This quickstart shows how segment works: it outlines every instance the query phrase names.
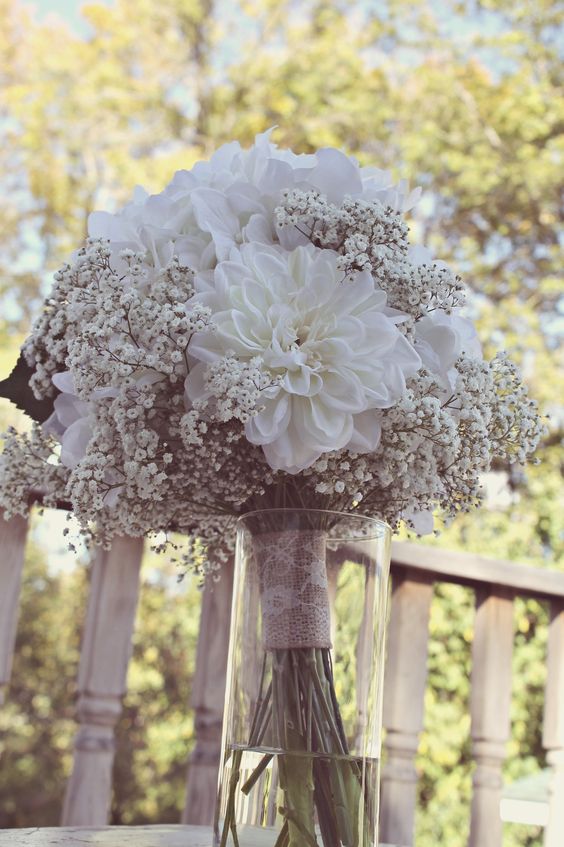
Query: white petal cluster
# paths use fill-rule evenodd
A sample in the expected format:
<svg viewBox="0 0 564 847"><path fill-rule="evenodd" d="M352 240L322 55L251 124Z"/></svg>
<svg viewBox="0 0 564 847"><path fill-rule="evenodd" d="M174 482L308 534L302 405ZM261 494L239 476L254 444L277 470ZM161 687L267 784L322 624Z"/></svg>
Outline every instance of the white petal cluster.
<svg viewBox="0 0 564 847"><path fill-rule="evenodd" d="M402 520L416 532L431 531L434 511L449 518L480 504L480 479L494 460L525 463L545 431L534 402L529 399L515 367L504 355L485 362L473 324L461 312L465 295L461 280L422 247L410 245L403 215L419 197L404 182L394 185L388 172L363 167L342 152L328 147L308 156L277 148L266 132L247 151L234 141L188 171L179 171L161 194L150 196L138 188L131 203L116 214L97 212L90 216L88 241L56 275L54 287L23 351L35 372L30 383L38 398L53 397L53 415L29 436L8 435L0 464L0 505L9 512L26 512L29 488L40 487L49 502L70 501L85 533L106 544L113 535L160 533L158 547L168 547L172 530L200 536L191 556L200 562L205 545L217 546L238 513L247 509L302 505L375 514L395 525Z"/></svg>
<svg viewBox="0 0 564 847"><path fill-rule="evenodd" d="M268 463L274 469L294 474L310 466L321 454L348 447L358 441L356 418L371 410L392 407L404 393L406 379L417 371L421 364L418 354L399 331L395 319L386 315L386 294L375 286L369 273L359 273L351 283L344 286L336 252L303 246L289 252L276 247L246 244L229 261L217 264L213 289L199 296L214 315L215 333L195 336L189 353L204 362L222 358L229 349L243 363L261 360L269 377L276 377L272 385L259 385L260 373L255 378L256 389L262 391L262 406L245 420L245 435L250 442L262 446ZM189 374L186 383L189 399L196 403L213 391L210 381L202 382L198 367ZM376 448L379 430L376 426L368 449Z"/></svg>

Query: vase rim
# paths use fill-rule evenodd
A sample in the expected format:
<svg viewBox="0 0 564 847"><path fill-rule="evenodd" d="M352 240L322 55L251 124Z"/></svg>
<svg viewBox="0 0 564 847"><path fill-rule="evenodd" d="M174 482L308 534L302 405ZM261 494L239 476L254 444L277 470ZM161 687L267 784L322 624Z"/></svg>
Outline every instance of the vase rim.
<svg viewBox="0 0 564 847"><path fill-rule="evenodd" d="M242 527L248 518L257 518L263 515L272 515L278 513L288 515L294 513L306 513L314 515L329 515L339 518L343 521L351 521L365 524L373 527L376 531L372 534L368 536L361 536L365 540L372 538L391 537L392 531L390 525L381 519L352 512L346 512L337 510L310 508L286 507L273 507L275 508L259 509L253 510L240 514L236 521L237 528ZM343 541L350 537L350 533L344 532L342 537L339 535L331 536L331 541Z"/></svg>

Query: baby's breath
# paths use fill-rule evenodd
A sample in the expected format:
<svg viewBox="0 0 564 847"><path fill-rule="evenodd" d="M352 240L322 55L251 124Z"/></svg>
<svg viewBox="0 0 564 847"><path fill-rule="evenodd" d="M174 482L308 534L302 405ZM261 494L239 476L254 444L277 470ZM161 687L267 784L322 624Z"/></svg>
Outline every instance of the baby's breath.
<svg viewBox="0 0 564 847"><path fill-rule="evenodd" d="M113 240L98 237L88 239L71 263L64 264L23 351L34 371L30 384L37 398L54 398L54 413L43 429L36 425L28 436L8 431L0 460L0 506L8 514L27 514L31 488L42 493L46 505L70 502L85 536L107 546L115 535L154 535L155 550L170 550L182 566L213 577L231 551L234 517L248 509L306 505L376 515L396 526L402 521L417 530L421 516L439 512L447 521L481 503L481 478L494 461L525 464L546 430L516 368L504 353L484 362L466 321L457 314L465 301L462 281L443 263L418 259L407 240L410 232L398 207L387 206L398 191L371 192L371 180L358 168L355 195L331 199L319 188L319 175L311 164L312 183L302 160L264 140L250 151L224 151L220 173L211 162L196 169L189 178L179 173L159 198L168 214L166 225L155 226L151 201L129 207L121 214L134 246L124 249L121 234ZM324 443L298 473L275 470L268 461L269 425L283 426L296 398L311 392L311 419L303 417L302 428L323 419L324 378L333 379L333 408L347 408L341 392L341 362L330 358L348 345L376 341L359 322L354 282L361 278L371 297L381 302L378 332L388 319L403 332L379 365L366 347L375 373L363 373L364 382L358 383L355 414L367 416L351 443L358 446L335 450ZM278 291L276 303L263 267L280 274L279 257L296 250L288 278L293 286L305 275L304 259L324 255L324 285L329 267L336 270L329 283L352 301L335 299L344 314L319 312L303 320L296 303L317 301ZM227 261L222 284L240 286L227 313L214 287L220 261ZM241 327L237 338L249 355L221 346L230 326ZM257 423L285 383L287 395L261 429ZM257 326L267 312L272 330L267 351ZM288 187L281 192L268 175L279 172L282 161ZM400 389L386 399L381 389L391 373ZM298 428L282 431L281 440L301 437ZM408 352L416 364L403 375L402 365ZM214 190L192 197L193 186L203 185ZM358 384L369 399L359 408ZM317 321L328 336L315 337ZM210 223L225 213L224 227ZM320 284L316 277L310 283L319 297ZM177 540L176 531L191 538L189 543ZM307 365L307 379L297 378Z"/></svg>

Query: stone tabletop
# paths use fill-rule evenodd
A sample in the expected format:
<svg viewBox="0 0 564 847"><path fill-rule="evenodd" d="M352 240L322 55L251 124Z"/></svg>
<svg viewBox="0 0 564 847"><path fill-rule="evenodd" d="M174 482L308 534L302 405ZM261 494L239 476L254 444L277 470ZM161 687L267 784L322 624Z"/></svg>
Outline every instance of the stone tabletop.
<svg viewBox="0 0 564 847"><path fill-rule="evenodd" d="M211 829L204 827L173 825L162 825L158 826L83 828L79 827L63 828L37 828L0 830L0 847L83 847L88 844L92 847L212 847ZM266 843L263 839L245 835L241 843L245 847L265 847ZM394 847L394 845L381 844L380 847Z"/></svg>
<svg viewBox="0 0 564 847"><path fill-rule="evenodd" d="M57 844L63 847L83 847L89 845L100 847L211 847L211 832L208 828L174 825L86 828L82 827L36 828L0 830L0 847L52 847Z"/></svg>

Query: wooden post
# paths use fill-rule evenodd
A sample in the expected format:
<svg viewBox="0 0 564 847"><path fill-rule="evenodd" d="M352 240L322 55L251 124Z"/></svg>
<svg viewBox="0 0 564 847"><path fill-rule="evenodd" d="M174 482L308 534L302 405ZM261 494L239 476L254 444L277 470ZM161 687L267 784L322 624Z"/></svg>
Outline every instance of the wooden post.
<svg viewBox="0 0 564 847"><path fill-rule="evenodd" d="M514 635L513 612L513 598L511 592L501 588L477 589L475 628L472 656L471 699L471 732L476 766L473 778L473 790L469 846L474 847L502 847L502 824L500 814L500 805L503 783L501 770L505 755L505 748L510 732L510 711L512 680L512 654Z"/></svg>
<svg viewBox="0 0 564 847"><path fill-rule="evenodd" d="M362 617L358 632L355 650L356 672L356 709L355 748L360 751L363 747L363 740L369 723L369 715L366 707L369 702L370 687L374 672L378 673L384 658L384 650L380 653L374 651L374 641L371 637L376 623L374 619L374 603L377 586L376 576L369 564L364 567L365 573L364 604ZM380 735L372 739L377 748L381 750L381 739ZM385 625L380 621L382 636L385 631ZM379 721L375 721L379 730Z"/></svg>
<svg viewBox="0 0 564 847"><path fill-rule="evenodd" d="M336 620L335 607L337 595L338 583L340 572L343 562L337 559L333 559L328 551L327 569L328 591L329 603L331 614L330 620L331 632L331 641L334 646L336 637Z"/></svg>
<svg viewBox="0 0 564 847"><path fill-rule="evenodd" d="M75 741L73 771L67 787L62 818L62 826L101 826L107 824L110 810L114 748L114 728L121 714L121 699L126 689L126 674L131 651L131 640L138 599L140 566L143 552L143 539L122 537L115 539L110 551L99 550L94 560L78 681L79 697L77 711L80 726Z"/></svg>
<svg viewBox="0 0 564 847"><path fill-rule="evenodd" d="M382 773L380 822L380 841L411 847L413 843L417 777L414 761L423 719L424 697L427 673L427 653L429 610L433 592L433 584L431 578L406 572L393 578L391 610L387 641L388 645L384 689L384 726L387 734L384 747L387 754L387 760Z"/></svg>
<svg viewBox="0 0 564 847"><path fill-rule="evenodd" d="M195 710L195 729L196 743L189 761L185 805L182 816L182 823L202 825L211 825L213 821L217 791L219 761L221 752L221 742L227 659L228 652L233 581L233 560L223 567L218 582L209 581L204 588L196 660L196 670L193 683L192 705Z"/></svg>
<svg viewBox="0 0 564 847"><path fill-rule="evenodd" d="M548 646L548 667L543 734L543 743L548 752L547 759L552 771L549 792L549 816L544 839L544 847L561 847L564 843L564 600L552 602Z"/></svg>
<svg viewBox="0 0 564 847"><path fill-rule="evenodd" d="M27 519L17 515L6 521L0 511L0 706L4 701L5 694L10 678L16 634L22 573L28 523Z"/></svg>

